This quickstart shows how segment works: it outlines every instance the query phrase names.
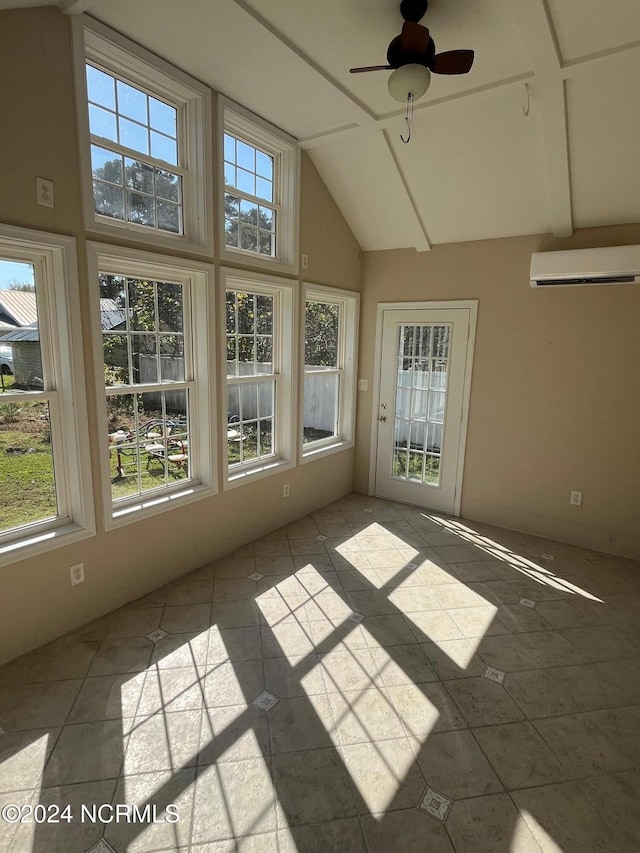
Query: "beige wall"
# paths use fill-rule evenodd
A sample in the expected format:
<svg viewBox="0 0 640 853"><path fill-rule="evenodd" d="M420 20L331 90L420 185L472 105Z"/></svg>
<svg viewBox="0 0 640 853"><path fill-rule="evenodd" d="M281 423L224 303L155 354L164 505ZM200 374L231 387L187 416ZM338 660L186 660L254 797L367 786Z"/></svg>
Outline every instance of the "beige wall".
<svg viewBox="0 0 640 853"><path fill-rule="evenodd" d="M461 510L463 516L628 556L640 557L640 404L638 369L640 362L640 288L636 285L538 289L529 287L529 262L533 251L640 243L640 225L584 230L565 240L538 236L435 246L430 252L390 251L365 253L359 376L369 379L369 392L359 394L356 473L356 491L368 490L376 304L386 301L478 299L479 307ZM584 491L583 507L569 506L570 490Z"/></svg>
<svg viewBox="0 0 640 853"><path fill-rule="evenodd" d="M243 544L351 491L353 482L354 451L347 451L107 533L103 531L96 486L97 535L80 543L51 551L47 555L0 567L0 662L10 659ZM52 8L0 12L0 222L74 236L77 240L81 282L81 307L95 484L99 481L96 454L103 451L104 429L96 420L89 329L88 283L85 268L84 233L81 206L69 19ZM361 284L360 249L309 159L303 155L301 195L301 250L309 254L309 270L304 273L305 280L359 291ZM35 176L54 180L56 208L50 209L35 204ZM81 561L85 563L86 583L70 589L69 566ZM282 485L290 482L291 498L282 499Z"/></svg>

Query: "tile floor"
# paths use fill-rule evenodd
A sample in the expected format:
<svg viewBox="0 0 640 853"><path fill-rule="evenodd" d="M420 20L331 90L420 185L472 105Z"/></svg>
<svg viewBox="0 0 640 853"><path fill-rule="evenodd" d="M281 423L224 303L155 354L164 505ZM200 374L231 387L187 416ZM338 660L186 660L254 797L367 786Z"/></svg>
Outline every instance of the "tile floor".
<svg viewBox="0 0 640 853"><path fill-rule="evenodd" d="M0 822L0 851L15 853L106 853L262 851L505 852L554 851L623 853L640 847L640 564L533 537L429 514L412 507L351 495L0 669L0 805L21 806L32 823ZM266 691L266 704L268 711L254 703Z"/></svg>

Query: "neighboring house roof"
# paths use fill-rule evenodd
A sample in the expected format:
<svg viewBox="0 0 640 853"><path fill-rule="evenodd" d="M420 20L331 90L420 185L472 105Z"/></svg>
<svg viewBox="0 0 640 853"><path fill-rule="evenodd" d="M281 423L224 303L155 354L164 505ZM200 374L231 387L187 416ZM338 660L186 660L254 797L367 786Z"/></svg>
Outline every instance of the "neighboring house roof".
<svg viewBox="0 0 640 853"><path fill-rule="evenodd" d="M126 319L126 312L124 308L119 307L113 299L105 298L100 300L101 316L101 327L103 331L112 329L124 323ZM35 322L17 329L9 326L0 327L0 341L5 343L28 342L39 342L39 335L37 322ZM12 329L7 333L2 335L3 329Z"/></svg>
<svg viewBox="0 0 640 853"><path fill-rule="evenodd" d="M22 326L28 326L34 324L37 320L37 315L36 296L35 292L28 292L5 290L0 290L0 311L15 321L15 325Z"/></svg>

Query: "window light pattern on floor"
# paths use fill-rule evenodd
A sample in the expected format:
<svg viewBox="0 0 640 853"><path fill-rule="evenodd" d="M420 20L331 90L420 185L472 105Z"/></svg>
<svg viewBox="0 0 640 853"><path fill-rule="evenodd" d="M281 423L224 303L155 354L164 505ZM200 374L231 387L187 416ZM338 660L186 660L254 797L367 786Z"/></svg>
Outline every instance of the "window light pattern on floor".
<svg viewBox="0 0 640 853"><path fill-rule="evenodd" d="M1 825L2 843L13 851L85 851L102 838L117 851L206 851L210 849L327 850L477 851L490 842L505 850L636 850L640 841L635 805L640 794L640 576L637 563L354 495L236 551L0 670L0 789L3 802L56 803L124 803L166 814L173 803L181 814L179 822L49 825ZM252 704L265 690L279 700L266 711ZM537 565L542 547L554 553L553 572ZM489 667L505 674L503 684L482 676ZM168 634L153 643L145 636L160 628ZM537 601L535 609L519 604L521 597Z"/></svg>

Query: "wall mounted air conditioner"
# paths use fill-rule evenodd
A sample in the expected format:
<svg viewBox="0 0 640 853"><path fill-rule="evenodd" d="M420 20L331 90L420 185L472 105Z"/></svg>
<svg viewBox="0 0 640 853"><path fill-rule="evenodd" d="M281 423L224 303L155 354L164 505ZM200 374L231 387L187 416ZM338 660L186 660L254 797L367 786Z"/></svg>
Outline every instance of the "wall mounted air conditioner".
<svg viewBox="0 0 640 853"><path fill-rule="evenodd" d="M640 282L640 245L533 253L531 257L530 281L531 287L542 287L634 283Z"/></svg>

